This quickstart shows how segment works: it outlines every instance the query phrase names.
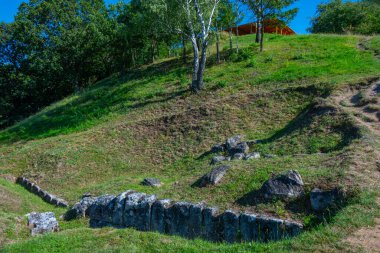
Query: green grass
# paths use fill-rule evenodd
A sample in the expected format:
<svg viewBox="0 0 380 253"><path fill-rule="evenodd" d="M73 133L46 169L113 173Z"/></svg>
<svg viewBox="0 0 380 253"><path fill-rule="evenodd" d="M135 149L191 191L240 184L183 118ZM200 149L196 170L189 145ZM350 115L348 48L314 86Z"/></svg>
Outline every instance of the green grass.
<svg viewBox="0 0 380 253"><path fill-rule="evenodd" d="M75 203L83 193L90 192L96 195L115 194L128 189L157 194L159 198L197 202L206 201L209 206L253 211L304 222L311 230L294 240L265 244L213 244L199 240L193 241L151 233L143 233L128 229L124 230L107 229L89 230L86 220L62 223L62 233L30 239L25 231L19 242L5 248L5 252L68 252L87 252L97 248L96 252L188 252L315 251L339 251L348 248L340 240L360 225L369 225L379 213L374 200L376 194L369 189L359 191L359 195L325 224L313 227L316 217L307 207L307 196L297 202L251 203L252 195L271 175L294 169L300 171L305 182L307 194L313 187L346 186L352 148L359 150L362 146L362 130L357 128L351 118L340 110L331 110L329 95L344 85L357 83L380 75L380 63L371 52L358 50L357 45L362 38L355 36L307 35L287 37L272 35L266 37L266 51L259 53L256 46L252 46L253 36L239 37L241 52L237 54L224 53L223 57L232 61L215 64L214 47L210 48L210 62L205 74L206 90L196 96L187 90L192 69L173 58L134 70L124 77L112 76L89 88L48 107L28 119L0 132L0 174L7 173L25 176L34 180L45 189ZM198 178L212 169L209 163L212 155L205 155L212 145L218 143L235 134L242 134L247 139L260 139L265 141L251 150L278 155L275 159L260 159L248 162L233 161L231 169L219 186L199 189L190 187ZM139 184L146 177L158 177L164 182L161 188L148 188ZM26 206L25 208L0 214L11 226L13 217L28 212L34 207ZM18 236L10 235L6 242L15 240ZM49 209L42 204L36 209L43 210ZM23 197L16 201L30 203Z"/></svg>

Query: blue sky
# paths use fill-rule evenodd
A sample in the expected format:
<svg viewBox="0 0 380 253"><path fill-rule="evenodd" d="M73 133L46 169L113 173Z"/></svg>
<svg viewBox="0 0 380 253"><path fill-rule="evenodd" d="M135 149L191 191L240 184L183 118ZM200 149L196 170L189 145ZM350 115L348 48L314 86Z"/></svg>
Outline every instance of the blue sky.
<svg viewBox="0 0 380 253"><path fill-rule="evenodd" d="M320 3L325 1L322 0L300 0L294 5L300 9L300 10L296 18L290 25L297 33L301 34L306 33L306 29L309 27L310 21L310 17L314 15L316 10L316 6ZM13 18L17 11L18 7L23 0L0 0L0 21L11 22ZM107 3L115 3L119 0L106 0Z"/></svg>

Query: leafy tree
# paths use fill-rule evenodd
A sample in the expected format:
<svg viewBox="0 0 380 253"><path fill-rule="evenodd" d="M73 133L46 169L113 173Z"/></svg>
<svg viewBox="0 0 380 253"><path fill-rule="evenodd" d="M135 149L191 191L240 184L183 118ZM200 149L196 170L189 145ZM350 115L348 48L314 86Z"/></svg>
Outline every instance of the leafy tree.
<svg viewBox="0 0 380 253"><path fill-rule="evenodd" d="M264 26L266 22L273 20L277 20L280 22L286 23L290 22L294 18L298 11L298 8L291 8L292 4L298 0L242 0L249 8L257 18L258 28L258 37L260 41L260 51L263 51L264 37Z"/></svg>

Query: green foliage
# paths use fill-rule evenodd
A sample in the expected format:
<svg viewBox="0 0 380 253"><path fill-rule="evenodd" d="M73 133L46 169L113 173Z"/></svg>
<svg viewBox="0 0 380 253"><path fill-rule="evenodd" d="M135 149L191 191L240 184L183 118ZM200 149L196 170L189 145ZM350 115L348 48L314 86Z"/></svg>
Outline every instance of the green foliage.
<svg viewBox="0 0 380 253"><path fill-rule="evenodd" d="M371 34L380 33L380 6L372 3L370 1L356 2L337 0L333 0L327 3L323 3L318 6L317 14L312 20L312 26L308 29L313 33L336 33L341 34L350 33Z"/></svg>

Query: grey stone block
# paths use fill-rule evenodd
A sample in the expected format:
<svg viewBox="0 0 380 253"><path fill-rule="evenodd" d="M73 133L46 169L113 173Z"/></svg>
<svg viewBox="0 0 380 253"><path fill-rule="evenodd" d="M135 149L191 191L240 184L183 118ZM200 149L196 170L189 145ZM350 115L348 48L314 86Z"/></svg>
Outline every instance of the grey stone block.
<svg viewBox="0 0 380 253"><path fill-rule="evenodd" d="M156 200L155 195L147 195L143 193L132 193L127 196L125 204L124 218L125 226L129 227L133 227L137 229L142 231L146 231L150 230L151 211L151 207Z"/></svg>
<svg viewBox="0 0 380 253"><path fill-rule="evenodd" d="M257 216L253 214L241 214L240 217L240 230L242 238L242 240L247 242L254 241L258 241L259 237L259 227L257 219Z"/></svg>
<svg viewBox="0 0 380 253"><path fill-rule="evenodd" d="M164 200L158 200L153 203L151 211L152 215L151 216L151 230L153 231L157 231L161 233L168 233L168 229L166 225L166 214L168 209L171 205L171 200L166 199Z"/></svg>
<svg viewBox="0 0 380 253"><path fill-rule="evenodd" d="M224 212L223 217L223 230L224 240L229 243L233 243L237 241L238 240L237 235L238 237L239 225L239 215L233 211L229 210L228 210Z"/></svg>
<svg viewBox="0 0 380 253"><path fill-rule="evenodd" d="M203 211L203 226L202 237L207 240L215 242L219 242L222 241L223 235L223 227L222 218L220 214L219 216L219 210L216 208L205 208Z"/></svg>

